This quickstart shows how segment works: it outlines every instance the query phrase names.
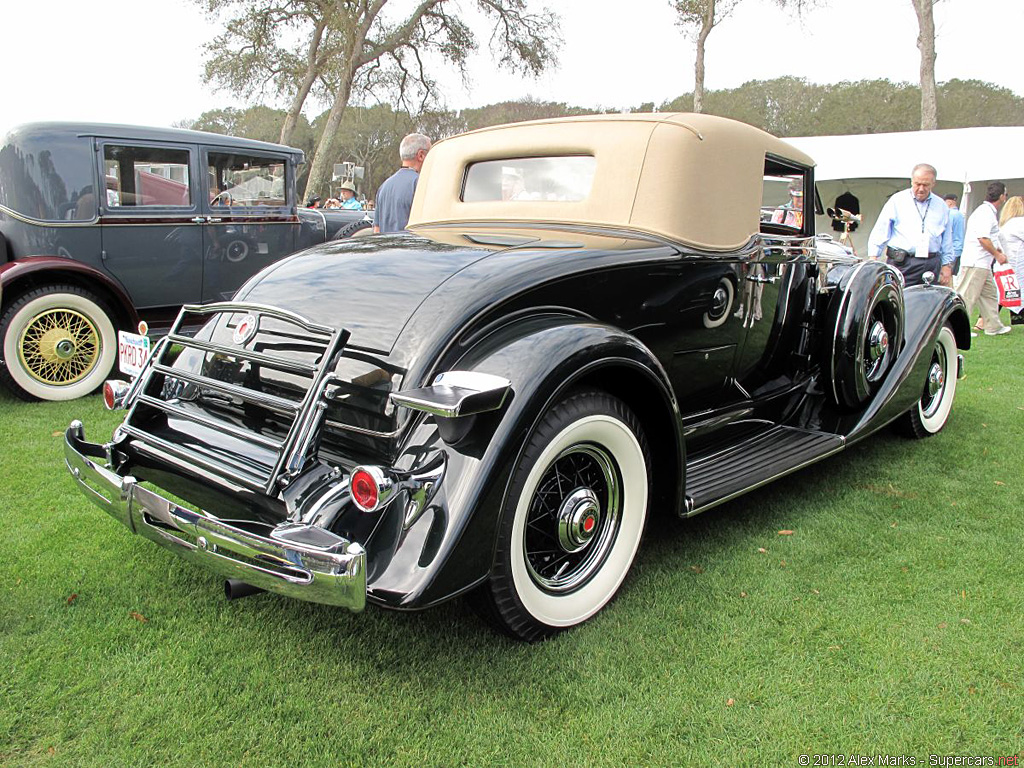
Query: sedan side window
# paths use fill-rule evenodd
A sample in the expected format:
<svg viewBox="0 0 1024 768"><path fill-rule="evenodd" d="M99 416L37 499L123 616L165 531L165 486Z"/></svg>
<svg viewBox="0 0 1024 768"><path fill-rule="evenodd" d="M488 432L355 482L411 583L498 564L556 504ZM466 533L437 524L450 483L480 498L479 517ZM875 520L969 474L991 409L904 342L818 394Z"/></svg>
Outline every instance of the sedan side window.
<svg viewBox="0 0 1024 768"><path fill-rule="evenodd" d="M254 206L271 206L280 207L286 205L285 164L284 159L235 154L209 152L208 157L208 181L211 206L249 207Z"/></svg>
<svg viewBox="0 0 1024 768"><path fill-rule="evenodd" d="M104 150L104 181L106 189L106 203L108 208L127 207L190 207L192 203L189 179L189 151L182 149L112 145L105 145Z"/></svg>

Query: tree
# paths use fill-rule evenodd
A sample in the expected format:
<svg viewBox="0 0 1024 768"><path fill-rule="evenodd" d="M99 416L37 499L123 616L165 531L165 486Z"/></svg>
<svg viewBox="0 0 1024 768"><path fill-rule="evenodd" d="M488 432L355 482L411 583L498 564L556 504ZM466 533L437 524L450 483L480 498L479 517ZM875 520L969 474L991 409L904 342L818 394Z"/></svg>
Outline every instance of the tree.
<svg viewBox="0 0 1024 768"><path fill-rule="evenodd" d="M936 52L935 47L935 30L933 12L933 7L940 0L911 0L914 6L919 28L917 43L920 53L921 122L920 126L921 130L934 130L938 128L935 71Z"/></svg>
<svg viewBox="0 0 1024 768"><path fill-rule="evenodd" d="M695 66L695 82L692 100L692 112L704 112L705 88L705 48L707 39L713 29L732 13L741 0L668 0L677 12L676 24L694 37L696 43ZM773 0L780 9L790 9L799 17L807 10L824 4L828 0Z"/></svg>
<svg viewBox="0 0 1024 768"><path fill-rule="evenodd" d="M1009 89L974 80L962 80L954 79L941 84L938 91L938 111L942 118L942 125L946 128L974 127L979 125L996 126L1024 126L1024 97L1017 95Z"/></svg>
<svg viewBox="0 0 1024 768"><path fill-rule="evenodd" d="M264 97L269 89L275 97L287 99L289 108L274 140L291 145L303 105L316 84L331 53L337 46L336 35L328 34L328 23L337 4L329 0L284 0L269 3L265 0L194 0L213 17L229 15L223 31L204 47L206 54L204 81L235 94L249 94L253 91ZM290 50L287 42L297 38L304 41L304 49L296 53Z"/></svg>
<svg viewBox="0 0 1024 768"><path fill-rule="evenodd" d="M392 109L389 105L375 105L370 107L353 106L347 109L338 131L338 137L328 162L329 168L340 162L351 162L364 168L364 175L361 181L356 180L360 191L373 193L393 171L401 138L420 126L407 112ZM329 113L325 112L313 121L313 128L320 140Z"/></svg>
<svg viewBox="0 0 1024 768"><path fill-rule="evenodd" d="M473 10L491 24L490 48L500 66L535 76L554 64L561 41L557 16L549 10L530 11L531 0L419 0L415 3L392 0L279 0L270 6L263 0L196 0L215 13L234 11L224 32L208 46L207 76L235 93L272 87L290 100L289 120L296 119L307 97L318 88L331 106L311 166L305 197L324 190L329 178L335 139L350 101L363 95L390 96L395 103L407 106L412 99L419 99L417 112L436 99L436 85L429 74L431 59L440 58L456 68L465 78L467 57L478 48L476 35L462 17ZM287 32L303 41L299 46L286 46Z"/></svg>
<svg viewBox="0 0 1024 768"><path fill-rule="evenodd" d="M699 113L704 111L705 49L706 41L713 28L732 12L740 0L671 0L677 14L677 24L693 36L696 43L695 66L695 83L693 96L692 111Z"/></svg>
<svg viewBox="0 0 1024 768"><path fill-rule="evenodd" d="M918 111L920 104L920 94L917 87L907 82L893 83L887 80L865 80L853 82L843 82L827 86L819 110L819 118L814 130L799 135L838 135L913 131L918 127Z"/></svg>
<svg viewBox="0 0 1024 768"><path fill-rule="evenodd" d="M463 110L461 116L465 125L464 130L472 130L493 125L531 120L589 114L593 114L595 110L568 106L564 103L539 101L530 97L526 97L520 100L499 102L482 107Z"/></svg>
<svg viewBox="0 0 1024 768"><path fill-rule="evenodd" d="M286 116L286 111L260 105L244 109L229 108L210 110L203 113L197 119L181 121L179 127L271 142L277 142ZM302 116L292 133L292 140L288 143L309 153L315 145L313 130L307 120Z"/></svg>

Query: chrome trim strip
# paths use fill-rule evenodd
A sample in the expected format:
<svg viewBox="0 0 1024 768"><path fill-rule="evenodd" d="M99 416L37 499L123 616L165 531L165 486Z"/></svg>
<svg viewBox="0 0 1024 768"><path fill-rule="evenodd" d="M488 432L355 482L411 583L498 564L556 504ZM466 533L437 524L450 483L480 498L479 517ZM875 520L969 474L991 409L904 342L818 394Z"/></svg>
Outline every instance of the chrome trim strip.
<svg viewBox="0 0 1024 768"><path fill-rule="evenodd" d="M397 429L390 432L383 432L355 426L342 423L335 420L327 419L324 423L331 428L377 438L390 439L397 437L400 433L402 429Z"/></svg>
<svg viewBox="0 0 1024 768"><path fill-rule="evenodd" d="M86 443L81 422L71 423L65 434L65 460L68 470L90 500L129 529L184 558L229 578L237 578L258 588L303 600L339 606L358 612L366 606L366 553L362 546L321 527L285 522L269 530L269 536L262 536L229 524L208 513L189 510L142 486L132 476L122 477L90 460L87 455L104 449L100 446Z"/></svg>
<svg viewBox="0 0 1024 768"><path fill-rule="evenodd" d="M158 373L206 388L212 389L232 397L236 397L294 417L299 410L300 404L289 400L224 382L196 375L186 371L169 367L159 363L153 365L152 370Z"/></svg>
<svg viewBox="0 0 1024 768"><path fill-rule="evenodd" d="M310 375L316 371L316 366L280 358L254 351L250 351L242 347L232 347L176 334L170 334L166 337L172 342L191 347L207 352L211 352L244 359L283 371L298 374Z"/></svg>
<svg viewBox="0 0 1024 768"><path fill-rule="evenodd" d="M51 227L71 227L96 226L99 219L98 215L90 219L76 221L58 220L49 220L39 219L21 214L6 206L0 204L0 212L1 212L20 222L32 225Z"/></svg>
<svg viewBox="0 0 1024 768"><path fill-rule="evenodd" d="M266 476L256 474L252 469L227 458L217 461L202 456L194 452L176 445L149 433L128 425L120 426L121 432L142 442L139 449L144 451L146 447L151 445L171 455L221 476L228 474L228 479L255 491L264 491L266 484Z"/></svg>
<svg viewBox="0 0 1024 768"><path fill-rule="evenodd" d="M632 240L638 240L670 247L677 250L684 244L645 230L620 227L605 227L595 224L568 225L553 221L548 222L507 220L479 220L452 219L443 221L421 222L409 227L409 231L416 233L421 229L430 229L435 228L468 230L491 227L503 229L561 231ZM746 254L743 252L751 249L749 244L735 252L720 254L729 257ZM510 246L516 248L529 248L532 242L521 246ZM718 255L709 250L707 254Z"/></svg>
<svg viewBox="0 0 1024 768"><path fill-rule="evenodd" d="M139 402L173 415L230 435L245 441L252 442L274 451L279 451L282 446L282 442L233 425L228 422L211 419L176 405L174 401L165 401L142 393L139 398Z"/></svg>
<svg viewBox="0 0 1024 768"><path fill-rule="evenodd" d="M179 315L179 320L185 314L214 314L226 312L251 313L265 315L289 321L313 332L321 333L327 336L333 336L335 329L324 325L318 324L296 313L273 306L253 303L227 301L202 305L186 304ZM178 331L176 325L172 332Z"/></svg>
<svg viewBox="0 0 1024 768"><path fill-rule="evenodd" d="M225 214L223 221L206 222L206 226L249 226L256 225L260 226L277 225L284 225L297 226L298 222L294 220L284 220L280 217L253 215L247 216L248 215L237 213L239 214Z"/></svg>
<svg viewBox="0 0 1024 768"><path fill-rule="evenodd" d="M327 220L325 215L321 209L315 209L305 208L306 211L314 212L319 215L323 225L325 237L326 237L327 227Z"/></svg>

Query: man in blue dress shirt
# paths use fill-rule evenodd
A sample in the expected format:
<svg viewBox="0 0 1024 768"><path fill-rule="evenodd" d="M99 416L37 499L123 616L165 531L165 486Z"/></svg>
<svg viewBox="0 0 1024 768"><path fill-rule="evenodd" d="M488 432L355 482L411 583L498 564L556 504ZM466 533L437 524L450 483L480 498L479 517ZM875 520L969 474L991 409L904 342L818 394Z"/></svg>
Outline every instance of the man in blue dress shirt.
<svg viewBox="0 0 1024 768"><path fill-rule="evenodd" d="M960 210L958 206L958 196L955 194L948 194L943 197L950 210L950 226L955 258L953 269L953 276L958 275L960 260L964 248L966 220L964 215Z"/></svg>
<svg viewBox="0 0 1024 768"><path fill-rule="evenodd" d="M903 274L907 286L923 284L925 273L931 272L933 277L938 275L941 285L951 286L953 264L955 260L949 216L949 209L943 200L932 192L937 176L936 168L927 164L919 164L911 171L911 188L894 194L885 204L869 236L868 245L868 258L886 260Z"/></svg>

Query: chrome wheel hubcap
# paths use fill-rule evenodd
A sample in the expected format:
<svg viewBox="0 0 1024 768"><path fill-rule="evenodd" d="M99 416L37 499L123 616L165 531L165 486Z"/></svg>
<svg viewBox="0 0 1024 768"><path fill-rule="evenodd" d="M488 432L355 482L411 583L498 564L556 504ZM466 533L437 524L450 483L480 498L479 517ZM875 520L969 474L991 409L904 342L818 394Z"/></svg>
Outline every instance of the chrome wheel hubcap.
<svg viewBox="0 0 1024 768"><path fill-rule="evenodd" d="M942 403L942 397L946 381L946 369L948 363L944 348L939 344L936 349L930 366L923 396L921 402L921 412L924 417L930 418L937 413Z"/></svg>
<svg viewBox="0 0 1024 768"><path fill-rule="evenodd" d="M944 373L941 367L938 363L933 363L929 371L928 378L928 391L930 396L933 397L941 390L945 380Z"/></svg>
<svg viewBox="0 0 1024 768"><path fill-rule="evenodd" d="M888 334L884 325L881 321L876 321L871 330L869 338L869 348L872 361L876 361L883 357L888 349L889 341Z"/></svg>
<svg viewBox="0 0 1024 768"><path fill-rule="evenodd" d="M62 360L68 360L74 357L76 350L76 344L70 339L62 339L54 345L54 352L57 357Z"/></svg>
<svg viewBox="0 0 1024 768"><path fill-rule="evenodd" d="M564 501L559 512L558 527L558 541L563 550L568 553L578 552L589 544L597 530L600 513L600 505L594 492L588 488L579 488Z"/></svg>

